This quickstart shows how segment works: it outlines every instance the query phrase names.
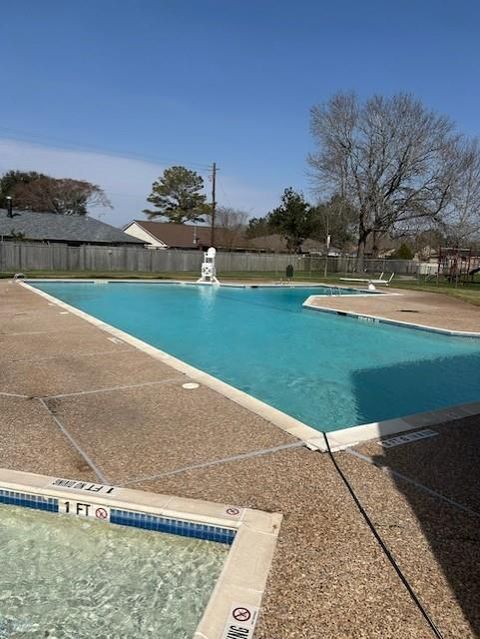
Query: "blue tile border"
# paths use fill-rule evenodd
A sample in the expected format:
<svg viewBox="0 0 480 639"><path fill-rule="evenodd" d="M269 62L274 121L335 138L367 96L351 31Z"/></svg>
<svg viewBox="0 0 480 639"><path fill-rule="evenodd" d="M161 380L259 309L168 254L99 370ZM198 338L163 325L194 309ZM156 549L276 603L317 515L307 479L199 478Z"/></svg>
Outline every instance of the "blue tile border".
<svg viewBox="0 0 480 639"><path fill-rule="evenodd" d="M216 526L183 520L178 520L160 516L140 512L136 512L111 508L110 515L110 522L117 524L136 527L154 531L169 533L173 534L218 542L231 545L235 537L235 530Z"/></svg>
<svg viewBox="0 0 480 639"><path fill-rule="evenodd" d="M5 489L0 489L0 503L11 505L21 506L39 510L58 513L58 498L49 497Z"/></svg>
<svg viewBox="0 0 480 639"><path fill-rule="evenodd" d="M144 512L119 509L107 504L110 508L110 523L148 530L173 534L231 545L235 538L236 530L197 522L169 518ZM9 489L0 488L0 504L19 506L55 513L59 513L59 503L57 498L16 491Z"/></svg>

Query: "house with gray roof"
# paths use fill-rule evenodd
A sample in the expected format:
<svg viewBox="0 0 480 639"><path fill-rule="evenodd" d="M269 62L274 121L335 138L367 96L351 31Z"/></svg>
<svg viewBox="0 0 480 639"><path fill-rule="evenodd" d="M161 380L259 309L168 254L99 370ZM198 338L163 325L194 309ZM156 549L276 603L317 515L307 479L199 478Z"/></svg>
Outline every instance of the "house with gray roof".
<svg viewBox="0 0 480 639"><path fill-rule="evenodd" d="M71 246L88 245L115 246L142 246L144 242L125 233L120 229L88 216L71 216L49 213L26 211L13 211L11 218L6 209L0 209L0 241L22 240L31 242L54 243L63 243Z"/></svg>

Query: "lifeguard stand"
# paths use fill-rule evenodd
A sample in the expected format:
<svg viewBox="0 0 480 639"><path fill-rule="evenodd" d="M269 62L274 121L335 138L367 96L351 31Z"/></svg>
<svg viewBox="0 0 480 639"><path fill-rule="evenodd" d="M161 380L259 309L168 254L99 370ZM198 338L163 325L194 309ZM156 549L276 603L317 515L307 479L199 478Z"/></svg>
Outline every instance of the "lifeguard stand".
<svg viewBox="0 0 480 639"><path fill-rule="evenodd" d="M216 248L211 247L204 254L204 259L201 268L201 277L197 281L197 283L201 283L220 284L216 276L216 264L215 266Z"/></svg>

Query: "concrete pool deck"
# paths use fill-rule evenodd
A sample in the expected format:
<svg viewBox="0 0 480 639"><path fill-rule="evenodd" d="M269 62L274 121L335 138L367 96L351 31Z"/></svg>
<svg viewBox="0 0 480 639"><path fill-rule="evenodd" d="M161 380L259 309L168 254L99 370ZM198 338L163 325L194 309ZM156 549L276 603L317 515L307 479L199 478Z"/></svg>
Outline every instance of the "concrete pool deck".
<svg viewBox="0 0 480 639"><path fill-rule="evenodd" d="M0 467L78 479L99 480L112 484L284 513L282 527L255 638L267 639L327 637L338 638L384 637L427 638L433 636L362 519L327 455L305 449L295 438L208 387L190 391L181 387L190 378L121 341L112 341L106 333L18 285L0 281ZM471 416L450 424L430 426L439 435L386 450L372 441L335 456L426 608L446 637L480 637L480 540L478 529L480 512L478 455L480 418ZM434 307L442 301L435 295Z"/></svg>
<svg viewBox="0 0 480 639"><path fill-rule="evenodd" d="M472 305L446 295L401 289L379 287L376 289L384 295L356 296L313 297L310 301L313 308L334 310L363 316L380 317L395 322L415 323L421 326L442 329L449 331L472 332L480 333L480 307Z"/></svg>

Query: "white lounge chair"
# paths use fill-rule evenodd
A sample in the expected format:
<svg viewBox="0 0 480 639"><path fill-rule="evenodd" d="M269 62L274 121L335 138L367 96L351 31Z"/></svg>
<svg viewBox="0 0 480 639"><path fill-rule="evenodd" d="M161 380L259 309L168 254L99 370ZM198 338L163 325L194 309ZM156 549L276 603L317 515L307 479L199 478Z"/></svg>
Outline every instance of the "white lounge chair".
<svg viewBox="0 0 480 639"><path fill-rule="evenodd" d="M342 281L364 283L376 285L382 285L389 286L394 277L393 271L388 279L384 279L384 273L382 272L379 278L375 279L376 278L353 278L343 277L339 279Z"/></svg>

